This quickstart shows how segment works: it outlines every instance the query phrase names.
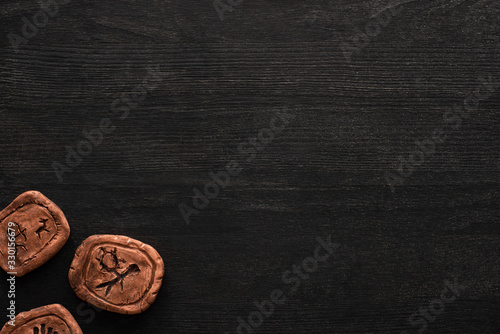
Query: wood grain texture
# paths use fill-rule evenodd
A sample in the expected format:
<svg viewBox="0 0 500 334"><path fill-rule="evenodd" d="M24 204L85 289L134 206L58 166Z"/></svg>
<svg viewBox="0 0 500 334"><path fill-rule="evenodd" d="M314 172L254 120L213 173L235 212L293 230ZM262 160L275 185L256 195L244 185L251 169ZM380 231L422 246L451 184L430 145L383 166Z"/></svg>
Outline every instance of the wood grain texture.
<svg viewBox="0 0 500 334"><path fill-rule="evenodd" d="M281 275L315 251L317 237L331 237L345 248L322 265L254 332L264 333L418 333L407 318L440 296L446 279L456 278L468 288L427 326L427 333L500 333L499 244L499 89L468 117L405 182L392 193L384 180L384 172L397 170L399 156L407 157L415 147L414 141L428 137L436 127L443 126L443 114L476 90L480 76L499 80L499 2L491 0L403 1L403 10L348 62L339 48L382 11L400 4L396 1L242 1L221 23L211 1L70 1L16 53L6 36L12 32L21 34L23 16L30 18L41 8L35 1L5 0L0 3L1 170L2 180L0 203L5 208L18 194L33 188L42 192L63 210L73 231L64 249L45 265L17 281L17 311L59 302L70 311L86 333L236 333L237 319L257 310L253 303L268 299L273 289L289 290ZM88 235L123 234L154 246L165 260L165 279L156 301L144 314L125 316L97 311L92 322L68 283L67 274L75 250ZM284 108L297 116L273 140L187 227L177 205L191 202L194 187L202 188L210 179L209 172L221 170L237 154L238 144L257 135ZM66 146L74 147L107 116L116 127L60 184L51 166L54 161L65 162ZM129 93L145 79L148 66L159 66L164 80L123 121L111 112L111 104L121 93ZM6 274L0 281L0 310L8 307Z"/></svg>

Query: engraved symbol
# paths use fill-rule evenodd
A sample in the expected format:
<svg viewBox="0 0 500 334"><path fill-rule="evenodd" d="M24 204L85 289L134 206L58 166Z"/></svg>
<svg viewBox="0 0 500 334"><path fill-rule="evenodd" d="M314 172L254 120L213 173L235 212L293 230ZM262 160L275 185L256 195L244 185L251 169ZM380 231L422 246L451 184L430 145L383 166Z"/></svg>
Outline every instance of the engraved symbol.
<svg viewBox="0 0 500 334"><path fill-rule="evenodd" d="M118 270L120 267L120 262L126 262L126 261L118 257L116 253L117 252L116 248L110 251L105 249L102 246L100 249L101 253L100 257L96 258L99 262L103 270L113 273L115 276L112 280L102 283L96 286L98 289L106 287L105 295L107 296L110 292L113 286L119 283L121 287L121 291L123 291L123 284L124 280L127 276L136 274L140 272L140 267L136 264L129 265L126 269L119 273Z"/></svg>
<svg viewBox="0 0 500 334"><path fill-rule="evenodd" d="M14 236L16 240L15 244L16 250L16 252L18 247L22 247L26 252L27 250L27 249L24 244L21 244L17 242L17 238L21 236L24 238L24 241L27 241L27 238L25 234L26 230L26 228L22 229L20 225L16 222L14 222L18 230L18 233Z"/></svg>
<svg viewBox="0 0 500 334"><path fill-rule="evenodd" d="M58 332L57 331L53 331L53 329L52 327L48 327L47 331L46 329L46 325L45 324L41 324L41 331L38 327L38 326L33 328L33 334L58 334Z"/></svg>
<svg viewBox="0 0 500 334"><path fill-rule="evenodd" d="M49 233L51 232L47 229L46 224L48 220L48 219L43 218L39 218L39 223L40 223L43 225L37 229L36 232L38 236L39 240L41 238L40 235L41 232L44 231L49 232Z"/></svg>

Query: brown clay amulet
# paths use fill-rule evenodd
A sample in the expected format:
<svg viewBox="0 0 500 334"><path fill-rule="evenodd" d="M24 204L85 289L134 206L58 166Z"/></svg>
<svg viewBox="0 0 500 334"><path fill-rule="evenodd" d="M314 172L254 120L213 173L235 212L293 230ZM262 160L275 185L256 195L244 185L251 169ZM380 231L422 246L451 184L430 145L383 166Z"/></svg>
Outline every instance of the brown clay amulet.
<svg viewBox="0 0 500 334"><path fill-rule="evenodd" d="M69 238L70 230L68 223L61 209L41 193L36 191L29 191L20 195L8 206L0 212L0 267L10 274L19 277L41 266L55 255L63 246Z"/></svg>
<svg viewBox="0 0 500 334"><path fill-rule="evenodd" d="M145 311L155 300L162 283L164 271L164 264L162 258L154 248L141 242L125 236L109 235L95 235L86 239L77 250L69 271L69 280L71 285L78 297L102 309L123 314L136 314Z"/></svg>
<svg viewBox="0 0 500 334"><path fill-rule="evenodd" d="M6 323L2 330L1 329L0 334L57 334L83 334L82 330L68 310L61 305L56 304L40 307L27 312L23 312L19 314L12 320Z"/></svg>

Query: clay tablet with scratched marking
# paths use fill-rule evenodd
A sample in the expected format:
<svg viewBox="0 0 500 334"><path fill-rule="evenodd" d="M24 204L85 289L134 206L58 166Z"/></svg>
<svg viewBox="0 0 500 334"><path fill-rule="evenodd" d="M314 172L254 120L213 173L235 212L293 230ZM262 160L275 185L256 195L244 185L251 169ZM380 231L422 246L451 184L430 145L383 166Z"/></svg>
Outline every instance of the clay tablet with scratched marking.
<svg viewBox="0 0 500 334"><path fill-rule="evenodd" d="M76 294L82 299L102 309L123 314L136 314L145 311L154 301L161 286L164 272L164 264L162 258L154 248L141 242L125 236L109 235L95 235L86 239L77 250L69 271L69 281Z"/></svg>
<svg viewBox="0 0 500 334"><path fill-rule="evenodd" d="M8 206L0 212L0 265L2 269L14 276L21 276L41 266L56 254L64 245L69 237L70 229L65 216L59 207L38 191L27 191L19 196Z"/></svg>
<svg viewBox="0 0 500 334"><path fill-rule="evenodd" d="M27 312L23 312L17 315L14 320L14 324L7 322L0 332L0 334L83 334L82 330L68 310L61 305L56 304L40 307Z"/></svg>

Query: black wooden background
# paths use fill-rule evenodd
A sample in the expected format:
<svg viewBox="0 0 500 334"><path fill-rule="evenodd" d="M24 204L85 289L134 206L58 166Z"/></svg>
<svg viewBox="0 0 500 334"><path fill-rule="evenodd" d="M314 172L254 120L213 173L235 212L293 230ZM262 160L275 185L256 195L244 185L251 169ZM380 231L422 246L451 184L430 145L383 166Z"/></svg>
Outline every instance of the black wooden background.
<svg viewBox="0 0 500 334"><path fill-rule="evenodd" d="M499 83L500 3L494 0L399 1L312 0L236 1L221 22L211 0L104 1L100 0L73 0L59 6L59 11L15 52L8 36L12 33L22 36L23 16L30 21L41 8L35 0L2 0L0 7L0 89L0 156L2 209L25 190L40 190L63 210L71 226L71 237L61 252L41 268L17 280L16 309L22 311L57 302L69 309L86 333L236 333L239 318L246 319L275 288L285 291L288 299L255 329L256 333L417 333L421 326L410 325L409 316L439 297L446 281L455 279L466 288L444 311L427 322L426 333L500 333L499 195L499 124L500 86L456 129L446 128L447 139L392 193L383 173L397 173L400 156L407 157L416 148L414 142L429 137L435 128L445 126L442 115L474 92L483 76ZM74 295L66 276L76 247L91 234L123 234L153 245L163 257L167 271L157 301L144 314L129 316L93 311ZM238 144L256 136L281 111L295 116L216 198L187 225L180 214L179 203L191 204L194 186L200 189L211 180L209 173L221 170L238 154ZM59 182L52 165L65 162L67 147L75 149L83 137L82 131L94 130L105 117L117 128ZM342 246L291 294L281 275L314 253L318 237L328 237ZM132 92L147 77L147 68L159 68L163 79L124 120L113 113L111 105L120 94ZM391 21L347 60L340 48L382 15L392 15ZM6 273L0 281L2 315L8 305Z"/></svg>

